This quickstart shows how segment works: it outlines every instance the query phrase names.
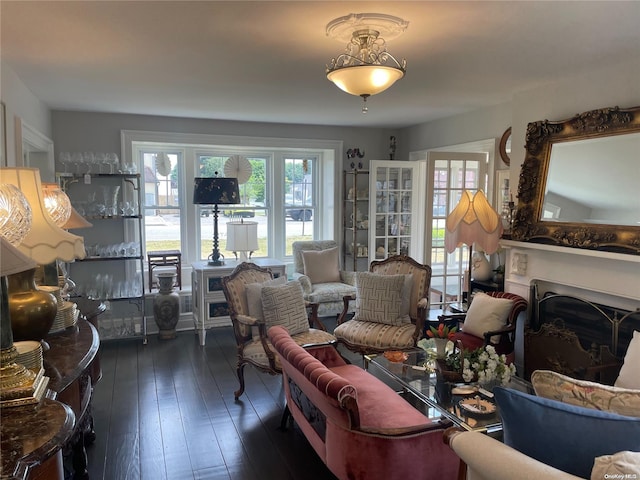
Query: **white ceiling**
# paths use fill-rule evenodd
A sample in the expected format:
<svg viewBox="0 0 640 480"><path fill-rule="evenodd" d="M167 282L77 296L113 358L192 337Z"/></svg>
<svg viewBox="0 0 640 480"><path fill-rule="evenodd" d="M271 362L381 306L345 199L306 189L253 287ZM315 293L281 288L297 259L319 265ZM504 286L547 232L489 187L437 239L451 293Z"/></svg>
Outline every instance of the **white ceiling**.
<svg viewBox="0 0 640 480"><path fill-rule="evenodd" d="M235 1L0 1L1 57L12 68L26 86L50 108L234 120L350 126L403 127L510 101L514 93L601 66L612 65L640 55L640 1L576 1L496 2L474 1L423 2ZM387 46L394 56L407 59L407 76L383 93L369 99L369 114L361 114L361 99L345 94L325 79L325 66L346 47L325 34L326 23L337 17L366 11L398 16L410 22L407 31Z"/></svg>

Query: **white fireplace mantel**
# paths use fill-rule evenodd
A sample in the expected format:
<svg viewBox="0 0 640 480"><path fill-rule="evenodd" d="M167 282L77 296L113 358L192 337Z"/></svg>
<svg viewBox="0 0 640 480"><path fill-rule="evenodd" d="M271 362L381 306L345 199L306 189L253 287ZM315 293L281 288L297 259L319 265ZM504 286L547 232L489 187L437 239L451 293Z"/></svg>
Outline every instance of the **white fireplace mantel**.
<svg viewBox="0 0 640 480"><path fill-rule="evenodd" d="M585 297L587 292L590 301L635 311L640 305L640 256L622 254L507 240L501 240L501 246L506 250L505 275L505 290L528 298L532 283L552 286L554 292Z"/></svg>

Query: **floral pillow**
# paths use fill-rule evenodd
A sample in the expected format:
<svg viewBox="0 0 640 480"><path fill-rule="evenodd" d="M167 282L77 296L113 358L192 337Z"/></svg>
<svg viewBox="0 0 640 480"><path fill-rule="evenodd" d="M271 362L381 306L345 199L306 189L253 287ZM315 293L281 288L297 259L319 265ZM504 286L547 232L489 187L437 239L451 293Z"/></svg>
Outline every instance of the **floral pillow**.
<svg viewBox="0 0 640 480"><path fill-rule="evenodd" d="M626 352L623 365L617 378L614 385L618 387L637 389L640 389L640 331L634 331L632 339Z"/></svg>
<svg viewBox="0 0 640 480"><path fill-rule="evenodd" d="M591 480L614 479L628 479L637 478L640 471L640 452L622 451L612 455L604 455L596 458L594 462L594 466L591 472Z"/></svg>
<svg viewBox="0 0 640 480"><path fill-rule="evenodd" d="M530 377L536 395L546 398L577 406L616 413L627 416L640 417L640 390L627 389L605 385L599 383L575 379L552 371L544 370L535 370Z"/></svg>

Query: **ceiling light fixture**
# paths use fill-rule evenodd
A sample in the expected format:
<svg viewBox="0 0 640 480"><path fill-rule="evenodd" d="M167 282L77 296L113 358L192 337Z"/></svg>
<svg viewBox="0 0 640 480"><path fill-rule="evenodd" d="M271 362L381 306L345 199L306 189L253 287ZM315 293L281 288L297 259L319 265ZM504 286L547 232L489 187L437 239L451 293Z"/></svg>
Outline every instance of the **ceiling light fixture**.
<svg viewBox="0 0 640 480"><path fill-rule="evenodd" d="M386 41L395 38L404 32L410 23L398 17L375 13L362 13L344 16L333 20L326 26L326 34L340 41L348 42L345 52L332 59L326 71L328 79L345 92L362 97L365 102L362 109L363 114L368 111L366 103L368 97L383 92L404 76L406 71L406 60L399 61L387 51Z"/></svg>

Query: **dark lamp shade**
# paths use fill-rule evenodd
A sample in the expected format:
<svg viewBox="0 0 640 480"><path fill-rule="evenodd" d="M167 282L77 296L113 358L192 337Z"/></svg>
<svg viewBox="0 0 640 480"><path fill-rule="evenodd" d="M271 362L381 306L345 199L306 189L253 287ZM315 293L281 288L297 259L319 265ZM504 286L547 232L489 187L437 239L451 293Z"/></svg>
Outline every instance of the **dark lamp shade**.
<svg viewBox="0 0 640 480"><path fill-rule="evenodd" d="M215 205L226 204L235 204L240 203L240 196L237 178L221 177L195 177L193 204Z"/></svg>

